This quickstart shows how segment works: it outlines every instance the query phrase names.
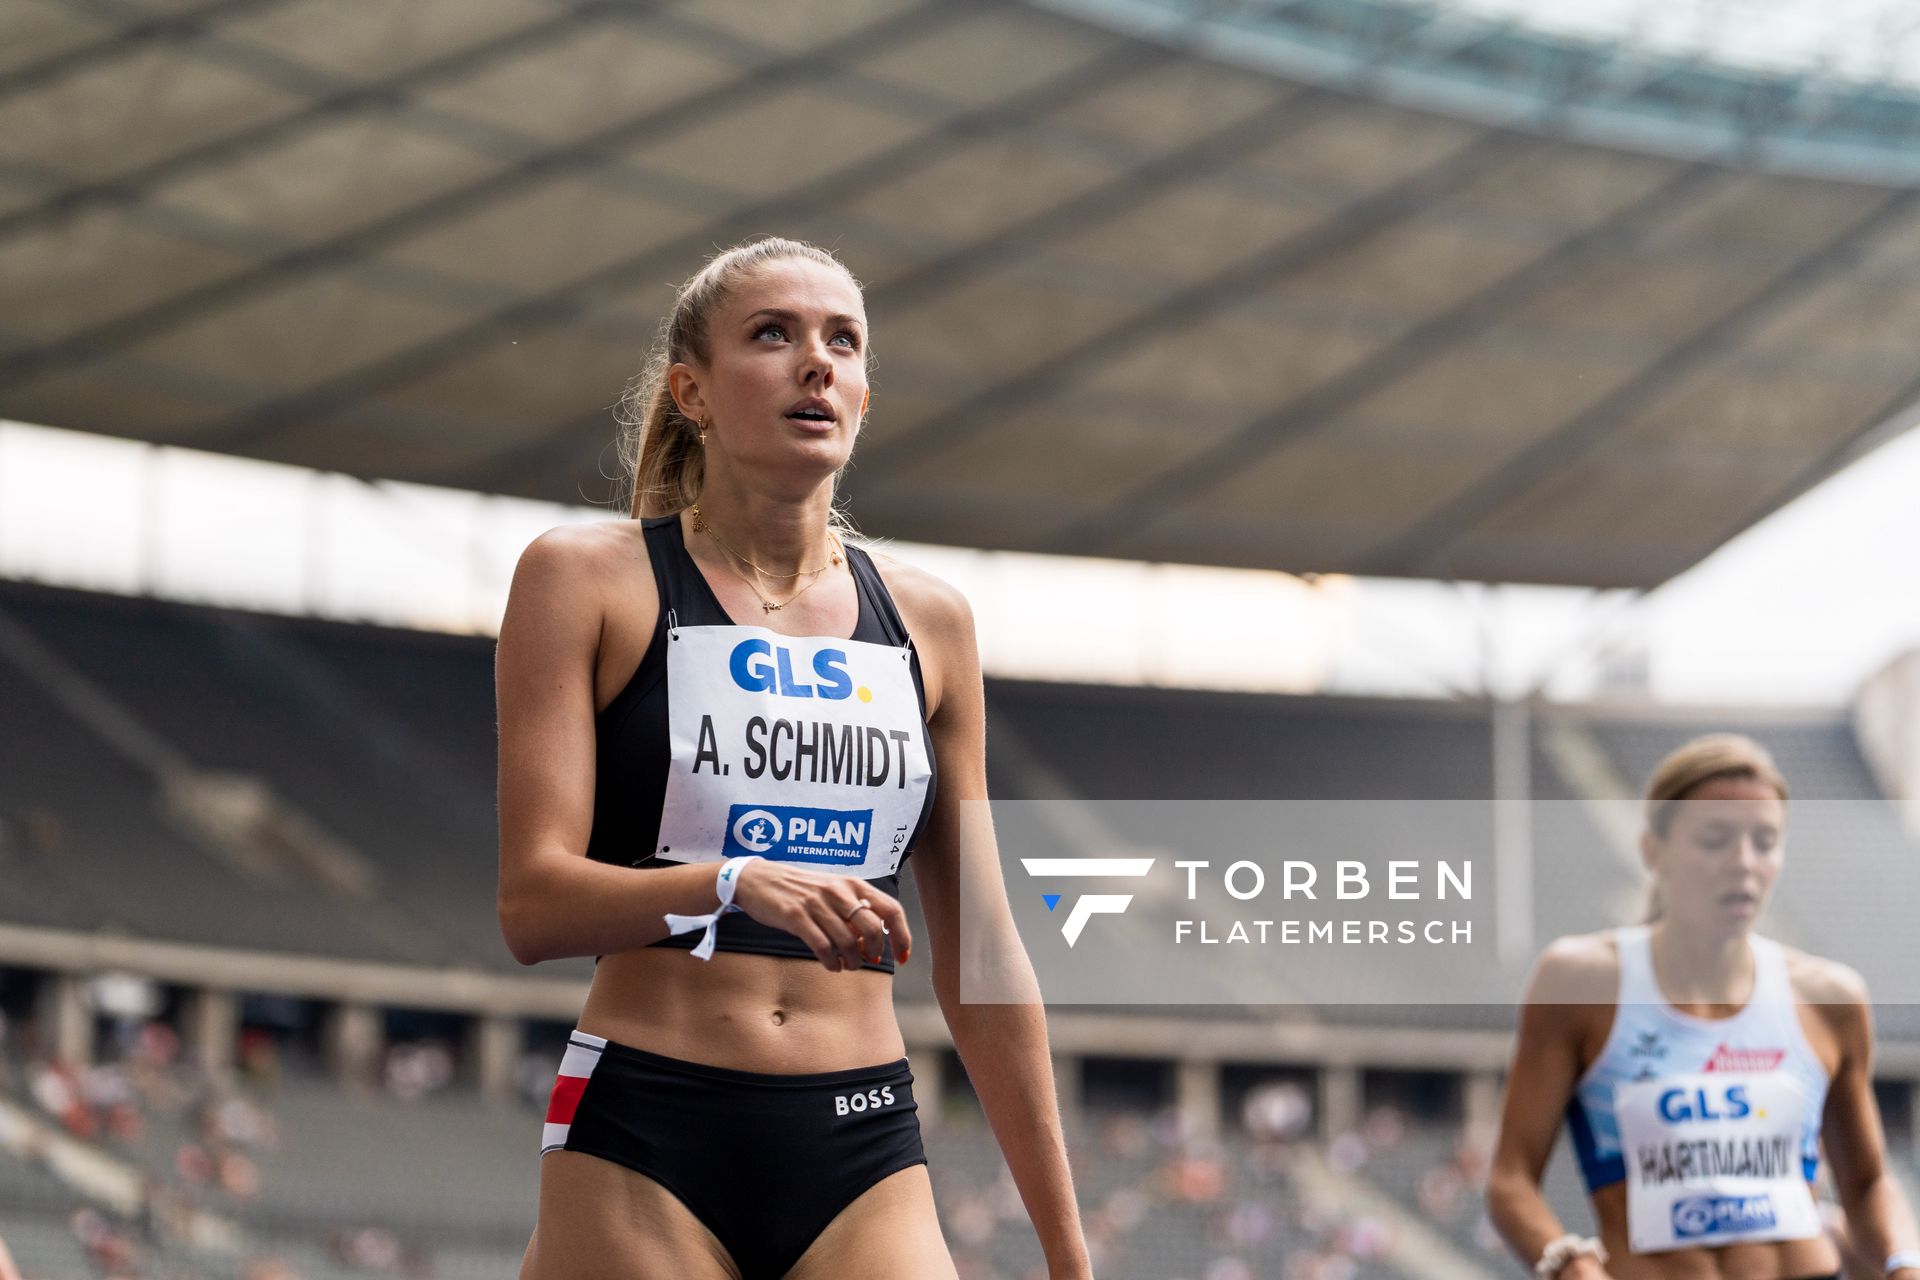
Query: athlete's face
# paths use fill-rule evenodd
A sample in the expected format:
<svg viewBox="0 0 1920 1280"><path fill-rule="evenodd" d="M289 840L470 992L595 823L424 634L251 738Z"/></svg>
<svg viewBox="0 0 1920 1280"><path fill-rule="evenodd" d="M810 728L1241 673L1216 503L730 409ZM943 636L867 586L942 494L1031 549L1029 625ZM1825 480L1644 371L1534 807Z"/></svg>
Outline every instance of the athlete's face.
<svg viewBox="0 0 1920 1280"><path fill-rule="evenodd" d="M1648 832L1643 841L1643 854L1656 879L1663 913L1677 923L1720 934L1747 929L1763 909L1781 868L1784 849L1785 804L1771 786L1753 779L1716 779L1704 784L1676 805L1665 837Z"/></svg>
<svg viewBox="0 0 1920 1280"><path fill-rule="evenodd" d="M807 259L789 258L766 264L739 282L709 322L709 359L706 366L676 365L676 390L684 407L709 422L709 466L721 452L728 462L787 470L797 465L830 473L846 463L859 428L867 389L866 321L861 294L845 272Z"/></svg>

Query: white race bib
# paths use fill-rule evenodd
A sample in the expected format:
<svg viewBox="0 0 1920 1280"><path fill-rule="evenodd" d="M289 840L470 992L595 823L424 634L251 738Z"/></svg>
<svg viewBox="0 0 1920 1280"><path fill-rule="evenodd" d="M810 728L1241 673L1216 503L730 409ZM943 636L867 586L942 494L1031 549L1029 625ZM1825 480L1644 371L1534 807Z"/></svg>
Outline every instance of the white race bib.
<svg viewBox="0 0 1920 1280"><path fill-rule="evenodd" d="M931 773L908 648L833 638L785 636L765 628L727 625L668 628L668 696L671 759L656 854L677 862L708 862L748 853L866 879L894 874L920 817Z"/></svg>
<svg viewBox="0 0 1920 1280"><path fill-rule="evenodd" d="M1638 1253L1743 1242L1800 1239L1819 1236L1824 1229L1804 1174L1802 1146L1810 1100L1802 1084L1784 1071L1748 1074L1706 1072L1621 1084L1614 1093L1627 1179L1630 1247Z"/></svg>

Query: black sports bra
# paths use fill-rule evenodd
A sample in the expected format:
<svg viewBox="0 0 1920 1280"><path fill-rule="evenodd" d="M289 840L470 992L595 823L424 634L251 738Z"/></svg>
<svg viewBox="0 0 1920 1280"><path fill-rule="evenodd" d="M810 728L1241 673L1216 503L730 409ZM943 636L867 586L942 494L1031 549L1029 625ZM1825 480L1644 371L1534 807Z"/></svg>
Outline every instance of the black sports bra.
<svg viewBox="0 0 1920 1280"><path fill-rule="evenodd" d="M594 818L586 855L596 861L639 868L684 864L661 854L659 839L671 765L668 640L670 618L677 627L736 627L687 550L678 515L644 519L643 532L659 596L658 618L647 649L631 680L596 718L597 750ZM919 657L880 575L863 549L849 545L846 554L859 599L859 619L850 639L904 650L919 708L915 724L929 769L924 798L900 859L901 866L914 848L934 806L937 774L931 737L926 730L926 701ZM735 911L718 920L715 949L814 960L814 953L799 937ZM698 931L666 937L649 945L690 950L702 937ZM898 869L892 874L874 876L867 882L897 898ZM891 973L895 965L889 945L881 961L863 966Z"/></svg>

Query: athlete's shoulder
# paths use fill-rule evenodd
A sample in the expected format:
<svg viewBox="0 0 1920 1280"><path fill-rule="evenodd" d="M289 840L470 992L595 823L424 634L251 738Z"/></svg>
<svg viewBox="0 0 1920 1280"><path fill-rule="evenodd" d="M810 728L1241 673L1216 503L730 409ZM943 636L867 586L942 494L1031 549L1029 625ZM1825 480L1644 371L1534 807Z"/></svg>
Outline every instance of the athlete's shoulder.
<svg viewBox="0 0 1920 1280"><path fill-rule="evenodd" d="M566 523L550 528L533 539L521 554L521 565L541 571L565 573L613 566L629 558L637 548L644 548L640 521L624 518Z"/></svg>
<svg viewBox="0 0 1920 1280"><path fill-rule="evenodd" d="M1559 1004L1611 1004L1617 996L1620 968L1618 945L1613 930L1562 936L1547 946L1537 960L1528 982L1527 999L1531 1002Z"/></svg>
<svg viewBox="0 0 1920 1280"><path fill-rule="evenodd" d="M1840 962L1816 956L1782 945L1789 981L1796 1002L1808 1008L1837 1043L1842 1061L1870 1062L1872 1055L1872 1016L1866 983L1857 971ZM1814 1036L1815 1053L1820 1052L1821 1036Z"/></svg>
<svg viewBox="0 0 1920 1280"><path fill-rule="evenodd" d="M1868 989L1864 979L1855 969L1841 962L1818 956L1781 944L1781 948L1786 964L1789 979L1796 998L1807 1003L1831 1006L1864 1007L1869 1001Z"/></svg>
<svg viewBox="0 0 1920 1280"><path fill-rule="evenodd" d="M972 642L974 624L971 607L965 595L956 587L925 569L889 554L881 548L865 547L908 627L919 643L927 640Z"/></svg>
<svg viewBox="0 0 1920 1280"><path fill-rule="evenodd" d="M600 627L604 601L613 597L608 588L619 583L620 599L635 595L631 581L651 576L633 572L647 561L638 521L616 519L565 524L550 528L532 540L521 553L511 580L508 615L531 610L531 618L563 613L572 618L589 619L594 627Z"/></svg>

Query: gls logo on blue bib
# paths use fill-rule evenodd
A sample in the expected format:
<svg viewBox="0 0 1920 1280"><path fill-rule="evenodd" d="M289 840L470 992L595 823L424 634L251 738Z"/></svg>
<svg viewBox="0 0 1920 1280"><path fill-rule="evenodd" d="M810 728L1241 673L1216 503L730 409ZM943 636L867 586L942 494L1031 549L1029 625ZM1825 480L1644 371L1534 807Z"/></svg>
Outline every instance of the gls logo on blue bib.
<svg viewBox="0 0 1920 1280"><path fill-rule="evenodd" d="M1731 1085L1718 1090L1675 1088L1663 1092L1658 1099L1659 1114L1669 1125L1698 1120L1702 1121L1746 1118L1753 1110L1745 1085Z"/></svg>
<svg viewBox="0 0 1920 1280"><path fill-rule="evenodd" d="M844 810L738 804L729 809L723 852L725 857L756 853L770 860L857 864L865 861L872 827L872 809Z"/></svg>
<svg viewBox="0 0 1920 1280"><path fill-rule="evenodd" d="M776 646L761 637L741 641L731 652L728 671L736 685L745 691L770 693L785 697L844 700L855 695L855 685L847 668L848 654L842 649L824 648L814 652L811 665L815 683L808 683L796 678L793 668L793 651L784 646Z"/></svg>
<svg viewBox="0 0 1920 1280"><path fill-rule="evenodd" d="M1671 1214L1675 1236L1682 1239L1696 1239L1723 1233L1768 1228L1775 1224L1776 1217L1770 1195L1760 1194L1747 1196L1693 1196L1673 1203Z"/></svg>

